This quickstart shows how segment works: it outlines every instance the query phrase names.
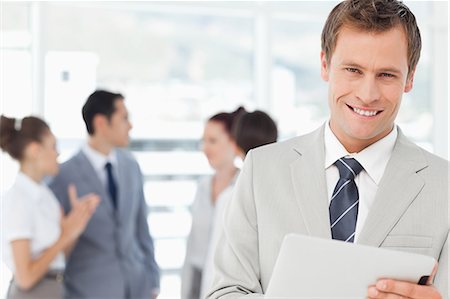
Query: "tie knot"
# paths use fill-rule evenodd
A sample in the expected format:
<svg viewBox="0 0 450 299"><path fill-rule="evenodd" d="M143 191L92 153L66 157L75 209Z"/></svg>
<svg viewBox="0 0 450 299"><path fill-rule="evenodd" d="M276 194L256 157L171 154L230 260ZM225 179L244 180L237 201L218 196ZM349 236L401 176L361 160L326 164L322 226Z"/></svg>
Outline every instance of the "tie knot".
<svg viewBox="0 0 450 299"><path fill-rule="evenodd" d="M350 179L352 180L360 173L363 168L359 162L353 158L346 158L345 157L338 159L335 163L335 164L338 168L341 180L342 179L346 179L346 180Z"/></svg>
<svg viewBox="0 0 450 299"><path fill-rule="evenodd" d="M111 162L107 162L105 165L105 169L108 171L111 171L112 167L112 166Z"/></svg>

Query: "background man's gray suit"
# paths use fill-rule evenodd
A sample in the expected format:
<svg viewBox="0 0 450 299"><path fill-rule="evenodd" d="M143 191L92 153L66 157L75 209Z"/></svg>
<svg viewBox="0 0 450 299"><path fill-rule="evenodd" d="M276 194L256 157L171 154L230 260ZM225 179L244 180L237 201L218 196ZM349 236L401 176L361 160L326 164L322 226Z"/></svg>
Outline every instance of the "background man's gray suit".
<svg viewBox="0 0 450 299"><path fill-rule="evenodd" d="M262 298L267 288L278 253L284 236L289 233L295 233L331 239L331 233L329 221L329 206L324 165L324 126L312 133L283 142L258 148L250 152L246 157L245 164L235 187L233 197L225 213L223 234L215 256L215 277L210 298L239 298L245 294L252 294L251 298ZM439 269L435 282L436 287L440 290L444 298L448 298L448 247L449 225L448 213L449 195L449 162L425 151L407 140L400 130L393 151L379 186L375 199L356 243L428 255L439 261Z"/></svg>
<svg viewBox="0 0 450 299"><path fill-rule="evenodd" d="M152 290L159 287L159 270L154 257L154 245L148 229L147 218L147 208L144 197L142 176L138 164L130 154L120 149L116 149L117 159L116 179L118 187L117 210L115 210L106 189L98 177L93 167L83 152L80 152L68 161L61 165L60 172L51 183L50 187L60 201L66 212L70 209L67 187L71 183L75 183L79 197L92 192L101 196L101 201L89 223L85 231L81 236L73 249L66 266L65 289L67 298L151 298Z"/></svg>

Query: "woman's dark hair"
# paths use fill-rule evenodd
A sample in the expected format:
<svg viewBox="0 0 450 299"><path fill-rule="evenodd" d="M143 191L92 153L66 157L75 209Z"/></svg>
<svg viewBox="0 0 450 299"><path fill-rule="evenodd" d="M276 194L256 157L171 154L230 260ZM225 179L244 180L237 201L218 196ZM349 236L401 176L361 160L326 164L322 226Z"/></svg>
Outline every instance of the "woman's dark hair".
<svg viewBox="0 0 450 299"><path fill-rule="evenodd" d="M96 114L100 114L106 116L107 119L110 120L112 115L115 111L115 102L118 100L124 100L124 97L120 94L116 93L112 93L108 91L102 90L97 90L90 95L87 100L82 109L82 115L89 135L93 135L95 132L93 125L93 120Z"/></svg>
<svg viewBox="0 0 450 299"><path fill-rule="evenodd" d="M242 149L245 154L250 150L259 146L271 143L276 142L278 136L277 127L274 121L269 115L262 111L256 111L249 113L242 113L236 121L235 126L233 126L233 137L238 147Z"/></svg>
<svg viewBox="0 0 450 299"><path fill-rule="evenodd" d="M230 113L224 112L219 113L214 115L207 120L209 121L213 121L217 122L222 123L228 135L232 136L232 129L235 122L239 115L246 112L245 108L241 107L239 107L234 111Z"/></svg>
<svg viewBox="0 0 450 299"><path fill-rule="evenodd" d="M22 119L10 118L1 115L0 122L0 147L3 151L8 153L13 159L20 161L23 159L24 151L30 142L42 142L44 136L50 132L49 127L45 121L37 117L29 116Z"/></svg>

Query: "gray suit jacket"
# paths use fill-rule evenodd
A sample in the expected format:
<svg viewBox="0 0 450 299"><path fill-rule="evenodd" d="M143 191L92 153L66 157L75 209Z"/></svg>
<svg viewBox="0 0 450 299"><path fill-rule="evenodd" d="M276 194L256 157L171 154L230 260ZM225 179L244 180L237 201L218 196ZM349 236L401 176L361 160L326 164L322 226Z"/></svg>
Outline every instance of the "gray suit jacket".
<svg viewBox="0 0 450 299"><path fill-rule="evenodd" d="M237 298L251 293L251 297L261 297L266 290L284 236L289 233L302 234L330 239L329 209L324 164L324 126L312 133L280 143L261 147L250 152L246 157L245 164L234 190L234 194L225 214L222 237L215 255L215 278L209 298ZM439 269L435 283L442 293L444 298L448 298L448 248L449 224L448 213L449 191L449 162L430 154L407 140L400 131L391 157L379 186L375 200L358 239L357 243L429 255L439 260Z"/></svg>
<svg viewBox="0 0 450 299"><path fill-rule="evenodd" d="M65 297L73 298L150 298L153 289L159 288L159 269L155 261L153 241L149 233L147 219L147 208L144 197L142 176L138 164L130 154L123 150L117 149L118 173L117 183L118 187L117 210L114 209L107 192L88 159L81 151L68 161L61 165L60 172L49 185L67 213L70 208L67 192L67 188L70 183L74 183L80 196L93 192L101 196L101 201L83 234L79 238L67 262L65 276Z"/></svg>

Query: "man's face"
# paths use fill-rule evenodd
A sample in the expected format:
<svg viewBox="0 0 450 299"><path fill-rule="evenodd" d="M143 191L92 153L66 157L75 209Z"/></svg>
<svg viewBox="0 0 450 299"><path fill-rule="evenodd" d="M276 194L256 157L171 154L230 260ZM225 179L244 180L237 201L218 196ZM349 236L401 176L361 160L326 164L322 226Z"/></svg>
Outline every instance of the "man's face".
<svg viewBox="0 0 450 299"><path fill-rule="evenodd" d="M106 131L106 135L109 142L112 146L117 147L124 147L128 146L129 142L129 134L128 134L132 127L128 117L128 112L122 99L120 99L115 101L115 110L111 117L108 125Z"/></svg>
<svg viewBox="0 0 450 299"><path fill-rule="evenodd" d="M407 43L403 29L399 26L382 33L370 33L344 26L339 33L335 49L328 65L323 52L321 54L321 77L329 83L329 105L331 114L330 125L333 132L349 152L358 152L389 134L393 127L394 121L399 109L403 92L408 92L412 89L413 77L413 71L408 78Z"/></svg>

